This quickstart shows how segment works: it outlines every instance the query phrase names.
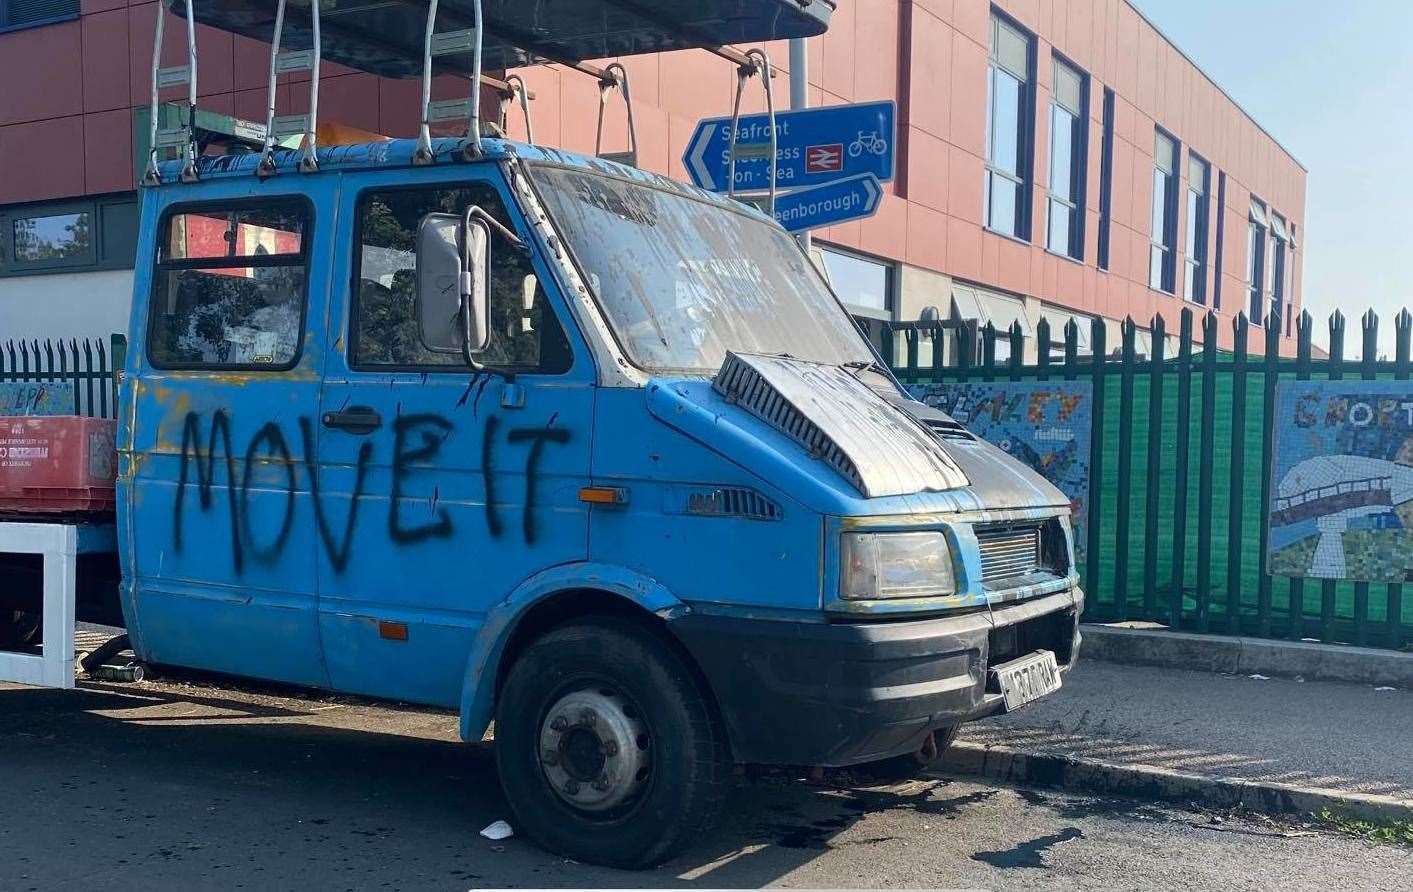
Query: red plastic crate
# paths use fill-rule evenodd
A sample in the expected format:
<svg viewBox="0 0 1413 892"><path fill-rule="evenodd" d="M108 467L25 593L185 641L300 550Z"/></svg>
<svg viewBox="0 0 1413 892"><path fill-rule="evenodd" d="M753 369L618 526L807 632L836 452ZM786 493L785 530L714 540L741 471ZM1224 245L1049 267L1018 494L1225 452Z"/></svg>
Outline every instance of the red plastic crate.
<svg viewBox="0 0 1413 892"><path fill-rule="evenodd" d="M57 513L113 510L115 503L114 487L116 464L115 439L116 421L109 419L74 416L44 416L40 417L0 417L0 511L18 513Z"/></svg>

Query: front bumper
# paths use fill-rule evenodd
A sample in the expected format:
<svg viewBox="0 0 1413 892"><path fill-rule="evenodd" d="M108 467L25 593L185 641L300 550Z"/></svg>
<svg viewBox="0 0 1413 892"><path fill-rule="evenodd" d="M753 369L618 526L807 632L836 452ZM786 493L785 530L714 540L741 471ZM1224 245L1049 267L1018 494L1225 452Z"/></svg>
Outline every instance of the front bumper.
<svg viewBox="0 0 1413 892"><path fill-rule="evenodd" d="M1000 691L988 690L989 667L1041 648L1054 651L1063 672L1073 664L1079 649L1078 619L1083 607L1083 592L1075 588L1033 600L961 615L907 621L812 623L691 612L671 621L670 626L701 666L720 706L736 760L750 763L843 766L876 760L916 749L931 730L992 715L1004 708Z"/></svg>

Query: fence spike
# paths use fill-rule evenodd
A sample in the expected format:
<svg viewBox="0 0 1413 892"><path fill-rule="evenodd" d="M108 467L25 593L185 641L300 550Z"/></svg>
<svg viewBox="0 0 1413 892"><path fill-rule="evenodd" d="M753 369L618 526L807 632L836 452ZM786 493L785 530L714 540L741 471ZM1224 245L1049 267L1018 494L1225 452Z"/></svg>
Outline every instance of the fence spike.
<svg viewBox="0 0 1413 892"><path fill-rule="evenodd" d="M1411 348L1413 348L1413 316L1406 308L1401 310L1395 320L1395 378L1402 380L1407 379L1409 373Z"/></svg>

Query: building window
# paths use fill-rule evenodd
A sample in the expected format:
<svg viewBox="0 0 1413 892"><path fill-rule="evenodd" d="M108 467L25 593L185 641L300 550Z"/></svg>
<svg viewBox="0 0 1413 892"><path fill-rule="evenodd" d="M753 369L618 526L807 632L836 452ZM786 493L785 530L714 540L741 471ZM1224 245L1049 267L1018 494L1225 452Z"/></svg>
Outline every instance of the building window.
<svg viewBox="0 0 1413 892"><path fill-rule="evenodd" d="M1029 181L1031 161L1032 77L1033 38L1004 18L992 14L990 60L988 79L988 116L984 194L985 225L996 232L1021 239L1029 239Z"/></svg>
<svg viewBox="0 0 1413 892"><path fill-rule="evenodd" d="M80 11L80 0L0 0L0 31L14 30L78 18Z"/></svg>
<svg viewBox="0 0 1413 892"><path fill-rule="evenodd" d="M893 270L891 264L821 244L820 248L827 277L832 289L851 313L889 319L893 317L893 299L892 294Z"/></svg>
<svg viewBox="0 0 1413 892"><path fill-rule="evenodd" d="M1224 241L1226 210L1226 173L1219 171L1217 191L1216 234L1215 263L1213 279L1213 299L1212 304L1214 309L1220 309L1221 305L1224 263Z"/></svg>
<svg viewBox="0 0 1413 892"><path fill-rule="evenodd" d="M1100 269L1109 270L1109 256L1112 196L1115 95L1113 89L1105 88L1103 96L1103 109L1099 209L1099 220L1097 265Z"/></svg>
<svg viewBox="0 0 1413 892"><path fill-rule="evenodd" d="M137 221L137 202L130 194L112 197L78 201L71 200L0 208L0 277L59 272L75 272L105 269L133 268Z"/></svg>
<svg viewBox="0 0 1413 892"><path fill-rule="evenodd" d="M1249 319L1252 324L1263 325L1265 298L1265 248L1267 228L1266 206L1253 196L1251 203L1248 224L1246 275L1249 309Z"/></svg>
<svg viewBox="0 0 1413 892"><path fill-rule="evenodd" d="M1184 296L1190 301L1201 304L1206 304L1206 287L1209 205L1208 197L1210 169L1208 163L1189 151L1188 162L1188 183L1186 203L1185 267Z"/></svg>
<svg viewBox="0 0 1413 892"><path fill-rule="evenodd" d="M1178 146L1174 139L1160 130L1155 131L1149 286L1155 289L1171 293L1175 290L1174 282L1175 274L1174 264L1177 214L1177 174Z"/></svg>
<svg viewBox="0 0 1413 892"><path fill-rule="evenodd" d="M1286 302L1286 247L1288 240L1285 218L1273 211L1270 217L1271 231L1271 257L1269 283L1270 305L1271 310L1283 316L1289 316L1289 308Z"/></svg>
<svg viewBox="0 0 1413 892"><path fill-rule="evenodd" d="M894 318L896 275L892 264L816 242L813 254L829 285L878 353L895 366L906 363L906 341L901 337L895 337L890 324ZM924 365L931 362L929 353L925 358Z"/></svg>
<svg viewBox="0 0 1413 892"><path fill-rule="evenodd" d="M1084 186L1087 149L1087 76L1057 58L1054 62L1053 95L1050 112L1050 155L1047 248L1051 251L1079 260L1083 259Z"/></svg>
<svg viewBox="0 0 1413 892"><path fill-rule="evenodd" d="M17 216L12 218L11 225L15 261L22 264L81 258L87 261L91 256L93 247L91 211L83 210L70 213L35 216Z"/></svg>
<svg viewBox="0 0 1413 892"><path fill-rule="evenodd" d="M1294 253L1297 247L1296 224L1292 222L1289 226L1289 234L1286 253L1290 256L1289 262L1285 264L1291 271L1289 277L1290 281L1286 290L1284 318L1285 336L1289 338L1292 334L1294 311L1293 301L1295 288L1294 283Z"/></svg>

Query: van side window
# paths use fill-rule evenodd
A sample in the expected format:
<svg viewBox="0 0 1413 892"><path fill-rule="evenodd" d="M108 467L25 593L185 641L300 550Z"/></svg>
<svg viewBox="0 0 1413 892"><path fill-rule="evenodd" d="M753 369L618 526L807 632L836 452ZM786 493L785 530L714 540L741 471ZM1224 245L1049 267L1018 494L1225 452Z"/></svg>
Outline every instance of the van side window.
<svg viewBox="0 0 1413 892"><path fill-rule="evenodd" d="M148 354L153 365L160 368L243 368L272 370L294 366L302 340L310 216L307 204L294 200L181 209L165 216L155 271Z"/></svg>
<svg viewBox="0 0 1413 892"><path fill-rule="evenodd" d="M508 227L512 224L497 191L488 184L471 183L455 188L413 189L401 188L366 193L360 199L357 220L358 255L355 261L352 365L356 367L385 367L466 369L462 357L429 351L421 344L414 302L416 282L416 237L420 221L429 213L461 213L475 203ZM561 374L570 368L571 352L562 328L535 275L529 258L493 235L490 291L490 341L478 360L487 365L548 374Z"/></svg>

